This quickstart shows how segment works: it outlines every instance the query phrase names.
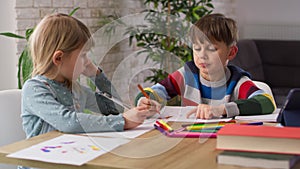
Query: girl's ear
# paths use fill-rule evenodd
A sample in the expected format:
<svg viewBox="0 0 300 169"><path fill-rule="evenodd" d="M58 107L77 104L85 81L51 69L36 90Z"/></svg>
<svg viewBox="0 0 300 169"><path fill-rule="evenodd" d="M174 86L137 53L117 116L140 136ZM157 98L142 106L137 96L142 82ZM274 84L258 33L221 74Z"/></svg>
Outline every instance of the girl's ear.
<svg viewBox="0 0 300 169"><path fill-rule="evenodd" d="M235 45L234 45L230 47L230 52L228 58L228 60L233 60L235 57L238 51L238 47Z"/></svg>
<svg viewBox="0 0 300 169"><path fill-rule="evenodd" d="M62 60L63 52L60 50L56 51L55 51L52 57L52 62L57 66L61 64L62 62Z"/></svg>

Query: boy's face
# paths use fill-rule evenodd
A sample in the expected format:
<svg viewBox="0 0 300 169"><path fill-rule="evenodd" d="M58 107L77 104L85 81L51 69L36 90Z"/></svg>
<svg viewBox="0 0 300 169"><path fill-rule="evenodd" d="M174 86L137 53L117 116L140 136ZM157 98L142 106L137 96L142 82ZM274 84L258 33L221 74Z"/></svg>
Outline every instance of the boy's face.
<svg viewBox="0 0 300 169"><path fill-rule="evenodd" d="M228 47L224 42L220 42L216 41L212 42L212 43L208 41L201 42L199 41L193 44L193 56L195 65L199 68L200 72L200 75L207 80L212 81L220 80L220 78L223 78L224 74L225 67L227 66L228 61L233 59L234 58L237 51L237 47L235 46Z"/></svg>

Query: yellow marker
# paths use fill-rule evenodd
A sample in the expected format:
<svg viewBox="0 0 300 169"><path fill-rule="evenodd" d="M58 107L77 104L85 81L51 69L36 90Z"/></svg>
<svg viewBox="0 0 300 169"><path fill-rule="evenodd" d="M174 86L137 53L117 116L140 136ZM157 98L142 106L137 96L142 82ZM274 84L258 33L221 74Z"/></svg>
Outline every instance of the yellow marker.
<svg viewBox="0 0 300 169"><path fill-rule="evenodd" d="M167 123L162 120L159 120L160 123L166 127L169 131L173 131L173 130Z"/></svg>
<svg viewBox="0 0 300 169"><path fill-rule="evenodd" d="M207 125L195 126L187 126L186 129L189 130L198 130L208 128L219 128L224 126L226 124L205 124Z"/></svg>

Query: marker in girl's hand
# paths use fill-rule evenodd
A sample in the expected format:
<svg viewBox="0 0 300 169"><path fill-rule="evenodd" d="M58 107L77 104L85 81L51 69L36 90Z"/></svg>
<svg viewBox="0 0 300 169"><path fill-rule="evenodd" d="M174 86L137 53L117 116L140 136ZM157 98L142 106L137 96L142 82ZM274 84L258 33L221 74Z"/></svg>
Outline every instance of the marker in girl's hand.
<svg viewBox="0 0 300 169"><path fill-rule="evenodd" d="M150 97L145 91L141 85L139 84L137 85L142 94L148 99L150 104L149 104L151 107ZM161 112L157 111L158 114L161 114L159 113Z"/></svg>
<svg viewBox="0 0 300 169"><path fill-rule="evenodd" d="M146 93L140 84L137 85L139 89L142 93L147 99L150 99L149 95Z"/></svg>

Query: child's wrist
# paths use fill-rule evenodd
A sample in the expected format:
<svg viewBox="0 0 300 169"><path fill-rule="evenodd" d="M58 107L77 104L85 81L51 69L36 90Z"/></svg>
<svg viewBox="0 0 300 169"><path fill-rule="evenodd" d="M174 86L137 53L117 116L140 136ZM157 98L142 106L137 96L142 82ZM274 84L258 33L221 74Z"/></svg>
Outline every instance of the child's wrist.
<svg viewBox="0 0 300 169"><path fill-rule="evenodd" d="M221 116L223 117L227 117L227 113L225 105L221 105L220 108L221 106L221 112L222 112Z"/></svg>
<svg viewBox="0 0 300 169"><path fill-rule="evenodd" d="M102 74L102 69L99 67L97 67L96 76L100 74L101 72Z"/></svg>

